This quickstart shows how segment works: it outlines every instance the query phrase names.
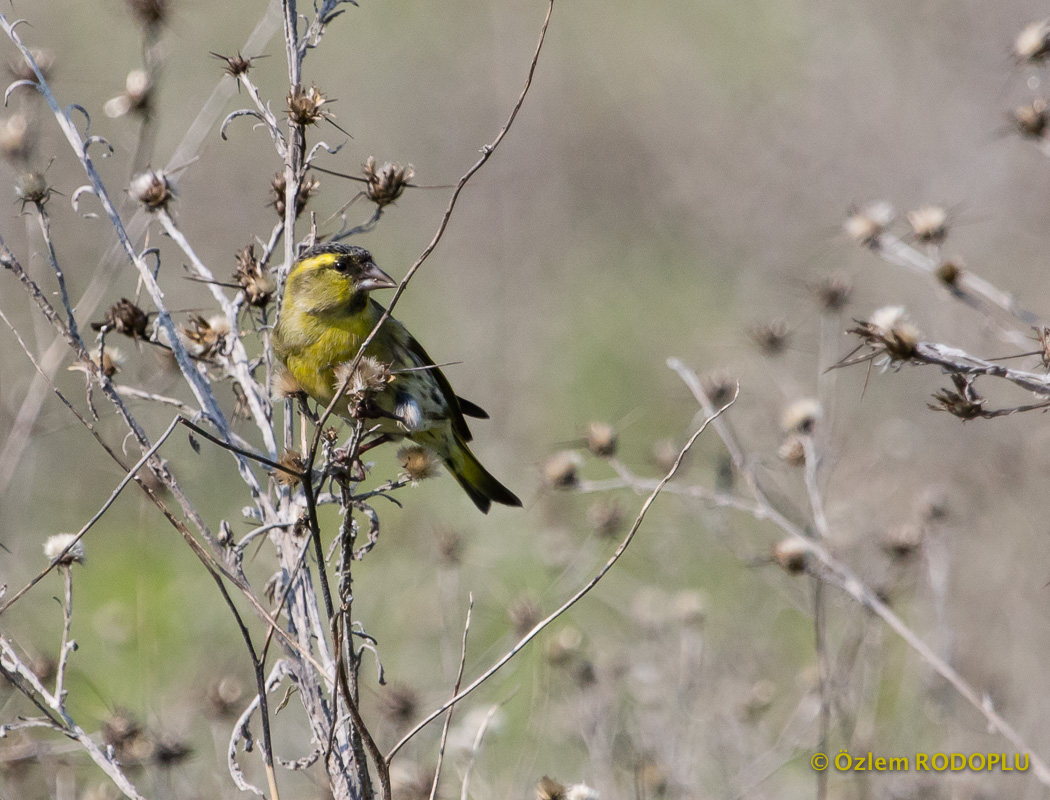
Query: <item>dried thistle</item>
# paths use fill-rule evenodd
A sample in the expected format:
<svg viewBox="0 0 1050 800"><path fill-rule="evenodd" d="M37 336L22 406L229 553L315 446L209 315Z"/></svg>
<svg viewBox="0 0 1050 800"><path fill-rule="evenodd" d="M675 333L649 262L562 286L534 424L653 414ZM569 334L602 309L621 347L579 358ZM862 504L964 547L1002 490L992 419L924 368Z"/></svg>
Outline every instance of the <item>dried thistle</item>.
<svg viewBox="0 0 1050 800"><path fill-rule="evenodd" d="M812 289L821 307L825 311L833 313L839 312L849 304L852 293L852 284L848 276L840 271L826 276L812 285Z"/></svg>
<svg viewBox="0 0 1050 800"><path fill-rule="evenodd" d="M985 400L979 396L974 387L974 377L954 373L950 376L957 390L941 389L933 395L935 403L929 403L928 407L934 410L947 412L965 421L985 416L984 405Z"/></svg>
<svg viewBox="0 0 1050 800"><path fill-rule="evenodd" d="M420 697L417 691L410 685L403 683L394 683L385 689L380 696L380 710L382 715L399 729L411 724L417 718L420 705Z"/></svg>
<svg viewBox="0 0 1050 800"><path fill-rule="evenodd" d="M296 196L295 217L299 217L305 209L310 200L320 186L320 182L307 173L300 183ZM286 182L284 173L276 173L271 183L273 199L270 204L274 207L279 217L284 219L286 208Z"/></svg>
<svg viewBox="0 0 1050 800"><path fill-rule="evenodd" d="M568 787L565 794L565 800L599 800L599 792L595 789L583 783L577 783Z"/></svg>
<svg viewBox="0 0 1050 800"><path fill-rule="evenodd" d="M566 626L559 631L549 642L547 649L547 657L550 663L559 666L566 666L580 658L582 654L583 640L582 633L576 628L572 626Z"/></svg>
<svg viewBox="0 0 1050 800"><path fill-rule="evenodd" d="M5 119L0 125L0 156L11 161L19 161L23 162L29 159L32 153L34 143L30 133L29 119L23 114L17 113Z"/></svg>
<svg viewBox="0 0 1050 800"><path fill-rule="evenodd" d="M1015 57L1020 61L1036 64L1045 61L1050 54L1050 20L1042 20L1032 22L1025 26L1015 39L1013 50Z"/></svg>
<svg viewBox="0 0 1050 800"><path fill-rule="evenodd" d="M782 430L786 433L794 433L806 435L811 434L819 421L823 418L823 409L818 400L810 398L803 398L793 402L784 409L781 419Z"/></svg>
<svg viewBox="0 0 1050 800"><path fill-rule="evenodd" d="M736 390L737 380L725 371L718 371L701 376L701 382L704 390L714 407L720 407L728 402L733 396Z"/></svg>
<svg viewBox="0 0 1050 800"><path fill-rule="evenodd" d="M1044 138L1050 125L1050 115L1046 101L1042 99L1035 99L1029 104L1017 107L1009 116L1010 121L1018 133L1024 137L1034 139L1040 139Z"/></svg>
<svg viewBox="0 0 1050 800"><path fill-rule="evenodd" d="M949 218L947 210L943 207L927 204L908 212L906 217L913 234L918 241L929 244L941 244L947 238Z"/></svg>
<svg viewBox="0 0 1050 800"><path fill-rule="evenodd" d="M273 278L254 256L254 245L249 244L237 253L237 266L233 275L233 280L244 292L249 304L256 307L262 308L270 303L276 288L276 283Z"/></svg>
<svg viewBox="0 0 1050 800"><path fill-rule="evenodd" d="M275 368L272 376L271 388L273 397L285 399L294 399L302 397L305 394L301 386L291 373L283 366L283 365L275 364Z"/></svg>
<svg viewBox="0 0 1050 800"><path fill-rule="evenodd" d="M694 590L684 589L677 593L672 602L672 612L677 622L684 626L697 627L702 626L706 619L706 604L702 594Z"/></svg>
<svg viewBox="0 0 1050 800"><path fill-rule="evenodd" d="M1035 341L1039 344L1040 353L1039 353L1044 369L1050 369L1050 327L1044 326L1038 326L1033 328L1035 335Z"/></svg>
<svg viewBox="0 0 1050 800"><path fill-rule="evenodd" d="M401 447L397 452L397 458L403 470L414 483L436 476L441 461L434 452L428 448L414 444Z"/></svg>
<svg viewBox="0 0 1050 800"><path fill-rule="evenodd" d="M131 338L144 340L148 339L148 333L149 315L143 310L127 298L122 298L106 311L103 322L91 322L91 328L96 331L114 331Z"/></svg>
<svg viewBox="0 0 1050 800"><path fill-rule="evenodd" d="M296 487L300 481L300 477L305 471L306 467L306 463L300 454L291 450L287 450L278 458L277 463L285 469L274 469L273 474L274 478L282 485L288 487Z"/></svg>
<svg viewBox="0 0 1050 800"><path fill-rule="evenodd" d="M288 116L293 123L304 127L315 124L321 120L332 116L323 106L329 101L314 85L307 89L300 86L289 91L287 98Z"/></svg>
<svg viewBox="0 0 1050 800"><path fill-rule="evenodd" d="M523 637L536 626L542 617L542 611L539 605L533 597L526 595L518 598L509 607L507 613L516 634L519 638Z"/></svg>
<svg viewBox="0 0 1050 800"><path fill-rule="evenodd" d="M395 202L415 175L414 168L410 165L403 167L394 163L386 162L378 166L375 157L369 156L362 168L366 183L365 191L368 198L379 206L385 206Z"/></svg>
<svg viewBox="0 0 1050 800"><path fill-rule="evenodd" d="M784 320L775 320L768 323L754 323L748 329L748 335L762 354L768 357L774 357L783 353L787 348L790 338L790 333L787 324Z"/></svg>
<svg viewBox="0 0 1050 800"><path fill-rule="evenodd" d="M106 115L111 118L118 118L131 114L146 116L150 113L152 104L153 86L148 72L142 69L137 69L128 73L123 91L106 102L103 108Z"/></svg>
<svg viewBox="0 0 1050 800"><path fill-rule="evenodd" d="M572 451L562 451L551 456L544 465L543 472L545 481L548 486L558 489L567 489L575 487L579 480L579 470L582 465L582 459L578 452Z"/></svg>
<svg viewBox="0 0 1050 800"><path fill-rule="evenodd" d="M778 457L790 466L795 467L799 467L805 465L805 447L801 436L796 433L792 433L783 441L778 450Z"/></svg>
<svg viewBox="0 0 1050 800"><path fill-rule="evenodd" d="M225 56L218 53L212 52L211 55L225 62L226 66L224 69L225 73L238 80L241 75L247 74L251 68L253 59L250 57L243 57L239 51L236 56Z"/></svg>
<svg viewBox="0 0 1050 800"><path fill-rule="evenodd" d="M547 776L543 776L543 778L538 782L536 790L536 800L566 800L567 787Z"/></svg>
<svg viewBox="0 0 1050 800"><path fill-rule="evenodd" d="M625 513L621 505L614 499L598 500L589 507L587 513L587 519L596 535L602 538L611 538L616 535L622 530L625 517Z"/></svg>
<svg viewBox="0 0 1050 800"><path fill-rule="evenodd" d="M30 53L45 81L50 81L55 61L54 55L51 51L40 49L31 48ZM8 71L14 80L22 80L36 82L38 78L36 74L24 59L19 58L8 63Z"/></svg>
<svg viewBox="0 0 1050 800"><path fill-rule="evenodd" d="M108 378L112 378L118 373L125 362L125 358L120 350L114 347L106 347L103 351L100 346L101 354L98 349L91 354L91 362ZM67 370L74 371L89 372L87 365L81 361L69 366Z"/></svg>
<svg viewBox="0 0 1050 800"><path fill-rule="evenodd" d="M50 198L53 191L43 173L32 171L20 175L15 186L16 199L21 202L23 212L27 203L42 208Z"/></svg>
<svg viewBox="0 0 1050 800"><path fill-rule="evenodd" d="M187 759L193 752L192 747L186 742L172 736L165 735L157 738L154 744L152 759L156 764L162 767L172 767Z"/></svg>
<svg viewBox="0 0 1050 800"><path fill-rule="evenodd" d="M789 537L781 540L772 547L771 554L772 561L790 574L799 574L808 568L811 556L809 548L805 543L794 537Z"/></svg>
<svg viewBox="0 0 1050 800"><path fill-rule="evenodd" d="M174 187L167 174L160 170L147 169L146 171L134 177L129 185L129 194L137 201L141 203L150 211L166 210L170 202L174 199L175 193Z"/></svg>
<svg viewBox="0 0 1050 800"><path fill-rule="evenodd" d="M220 717L227 717L239 713L239 705L243 699L244 691L240 680L232 676L228 676L212 683L209 687L206 698L208 708L213 716Z"/></svg>
<svg viewBox="0 0 1050 800"><path fill-rule="evenodd" d="M615 455L617 448L617 435L613 425L595 421L589 423L586 436L586 446L591 454L603 458L610 458Z"/></svg>
<svg viewBox="0 0 1050 800"><path fill-rule="evenodd" d="M359 401L364 401L385 390L389 384L393 382L395 378L388 365L373 357L367 356L362 358L353 373L349 372L353 362L345 362L337 366L334 371L335 379L334 389L337 391L346 383L348 396Z"/></svg>
<svg viewBox="0 0 1050 800"><path fill-rule="evenodd" d="M447 526L440 526L435 532L435 541L438 557L443 566L450 567L459 566L462 562L465 545L463 537L458 530Z"/></svg>
<svg viewBox="0 0 1050 800"><path fill-rule="evenodd" d="M179 326L179 331L187 343L187 350L195 357L205 359L222 353L225 347L225 342L230 330L227 319L220 314L207 319L199 314L190 315L189 321L185 324Z"/></svg>
<svg viewBox="0 0 1050 800"><path fill-rule="evenodd" d="M101 731L103 741L107 746L112 748L119 760L128 763L140 763L146 760L151 749L146 733L140 723L125 709L117 708L109 717L102 722Z"/></svg>
<svg viewBox="0 0 1050 800"><path fill-rule="evenodd" d="M871 204L862 208L852 208L849 212L844 226L847 234L854 242L867 247L876 247L881 236L894 219L895 213L891 205L883 202Z"/></svg>
<svg viewBox="0 0 1050 800"><path fill-rule="evenodd" d="M922 526L914 523L908 523L903 525L896 526L885 531L881 544L884 551L894 559L900 561L908 560L920 550L925 538L925 532Z"/></svg>
<svg viewBox="0 0 1050 800"><path fill-rule="evenodd" d="M50 562L58 559L58 565L67 567L73 564L85 564L85 547L82 540L77 540L75 534L54 534L45 541L44 554ZM63 554L68 546L69 550Z"/></svg>
<svg viewBox="0 0 1050 800"><path fill-rule="evenodd" d="M944 260L937 268L935 273L937 278L946 286L950 288L954 288L958 285L959 279L962 273L962 268L955 262L948 260Z"/></svg>
<svg viewBox="0 0 1050 800"><path fill-rule="evenodd" d="M858 325L847 332L860 336L869 345L879 347L894 361L905 361L915 355L920 333L917 327L908 320L904 308L899 306L889 306L878 309L867 321L857 321Z"/></svg>

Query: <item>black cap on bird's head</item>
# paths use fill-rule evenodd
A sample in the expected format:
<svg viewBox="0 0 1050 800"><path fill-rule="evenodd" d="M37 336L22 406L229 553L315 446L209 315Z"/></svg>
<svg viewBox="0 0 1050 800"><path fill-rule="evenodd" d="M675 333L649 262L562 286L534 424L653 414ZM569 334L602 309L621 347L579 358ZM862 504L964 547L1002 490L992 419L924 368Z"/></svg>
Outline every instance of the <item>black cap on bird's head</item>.
<svg viewBox="0 0 1050 800"><path fill-rule="evenodd" d="M352 280L357 291L364 292L380 289L397 287L398 283L376 265L369 251L361 247L336 243L321 243L310 248L300 255L293 271L321 269L329 269Z"/></svg>

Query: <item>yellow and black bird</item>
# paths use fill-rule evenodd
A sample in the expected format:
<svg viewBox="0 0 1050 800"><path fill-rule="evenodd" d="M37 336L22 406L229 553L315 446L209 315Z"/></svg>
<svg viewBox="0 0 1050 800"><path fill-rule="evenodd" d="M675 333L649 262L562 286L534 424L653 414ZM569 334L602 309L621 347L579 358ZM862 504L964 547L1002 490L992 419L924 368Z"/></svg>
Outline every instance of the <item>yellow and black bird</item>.
<svg viewBox="0 0 1050 800"><path fill-rule="evenodd" d="M368 295L375 289L395 288L398 284L375 265L370 252L360 247L327 242L306 250L291 268L284 289L280 320L273 333L274 355L306 394L325 407L332 401L341 381L336 375L340 365L353 361L361 344L378 322L385 308ZM391 371L392 379L382 385L372 399L380 411L379 432L388 438L406 438L436 453L482 513L487 513L492 502L521 507L521 501L482 466L466 444L473 438L464 417L488 418L481 408L455 394L449 382L423 348L397 319L388 318L363 354ZM349 404L343 404L334 410L345 417L349 412Z"/></svg>

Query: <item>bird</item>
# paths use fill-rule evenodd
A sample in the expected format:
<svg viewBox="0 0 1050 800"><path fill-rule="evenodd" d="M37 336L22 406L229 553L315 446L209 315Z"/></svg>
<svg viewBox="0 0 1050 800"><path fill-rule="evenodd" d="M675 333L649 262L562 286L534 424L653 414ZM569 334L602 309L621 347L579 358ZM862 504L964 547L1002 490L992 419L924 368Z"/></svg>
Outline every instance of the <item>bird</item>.
<svg viewBox="0 0 1050 800"><path fill-rule="evenodd" d="M304 393L326 408L347 376L339 368L355 359L362 342L372 331L387 309L370 295L375 290L396 288L399 284L377 266L370 252L361 247L336 243L321 243L302 252L289 271L282 296L280 316L271 338L274 357ZM465 417L488 419L488 414L475 404L456 395L449 381L420 344L396 318L388 317L365 350L358 373L368 368L385 376L380 382L373 382L371 402L378 418L376 429L381 441L406 439L435 453L480 511L487 514L493 502L520 508L521 500L485 469L467 445L473 439ZM333 411L343 417L351 415L350 398L344 398Z"/></svg>

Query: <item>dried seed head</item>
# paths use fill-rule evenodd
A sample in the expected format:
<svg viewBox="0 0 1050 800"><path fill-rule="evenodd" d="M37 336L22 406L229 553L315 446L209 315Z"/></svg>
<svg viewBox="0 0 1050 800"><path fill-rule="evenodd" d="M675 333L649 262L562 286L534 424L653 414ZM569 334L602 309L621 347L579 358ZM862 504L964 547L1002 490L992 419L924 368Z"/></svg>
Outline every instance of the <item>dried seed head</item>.
<svg viewBox="0 0 1050 800"><path fill-rule="evenodd" d="M1050 20L1041 20L1030 23L1022 29L1015 40L1013 49L1015 57L1020 61L1032 63L1040 63L1046 60L1050 53Z"/></svg>
<svg viewBox="0 0 1050 800"><path fill-rule="evenodd" d="M706 604L702 594L694 590L685 589L678 592L675 596L672 603L672 610L674 617L682 626L701 627L706 619Z"/></svg>
<svg viewBox="0 0 1050 800"><path fill-rule="evenodd" d="M808 546L800 540L794 537L790 537L781 540L774 545L771 552L772 561L790 574L797 574L806 570L810 560L810 552Z"/></svg>
<svg viewBox="0 0 1050 800"><path fill-rule="evenodd" d="M228 717L239 711L238 707L244 696L243 684L236 677L228 676L212 683L209 687L206 700L212 715L218 717Z"/></svg>
<svg viewBox="0 0 1050 800"><path fill-rule="evenodd" d="M216 53L210 53L227 64L223 71L237 80L240 76L248 73L252 65L252 58L242 56L239 51L236 56L226 56Z"/></svg>
<svg viewBox="0 0 1050 800"><path fill-rule="evenodd" d="M186 742L170 735L162 735L155 740L152 756L152 760L161 767L172 767L187 759L193 752L192 747Z"/></svg>
<svg viewBox="0 0 1050 800"><path fill-rule="evenodd" d="M107 346L101 352L101 358L99 350L95 350L91 355L91 361L107 378L111 378L118 373L125 362L125 357L118 348ZM82 361L67 367L71 371L89 372L88 368Z"/></svg>
<svg viewBox="0 0 1050 800"><path fill-rule="evenodd" d="M441 463L436 454L428 448L417 445L408 445L400 448L397 452L397 458L403 470L413 482L418 482L435 476Z"/></svg>
<svg viewBox="0 0 1050 800"><path fill-rule="evenodd" d="M614 499L605 499L594 502L587 511L587 519L595 533L602 538L611 538L621 531L623 526L625 513L621 505Z"/></svg>
<svg viewBox="0 0 1050 800"><path fill-rule="evenodd" d="M892 222L895 216L892 206L883 202L871 204L862 208L854 208L850 210L844 226L847 234L853 241L863 246L870 247L877 246L881 235Z"/></svg>
<svg viewBox="0 0 1050 800"><path fill-rule="evenodd" d="M599 800L599 792L591 787L583 783L578 783L568 787L565 794L565 800Z"/></svg>
<svg viewBox="0 0 1050 800"><path fill-rule="evenodd" d="M410 685L403 683L394 683L386 688L380 696L380 703L381 715L400 729L410 724L417 718L420 705L420 698L418 692Z"/></svg>
<svg viewBox="0 0 1050 800"><path fill-rule="evenodd" d="M78 540L74 534L56 534L49 537L44 544L44 554L50 562L58 559L58 564L62 566L69 566L75 563L80 564L85 564L85 549L82 540Z"/></svg>
<svg viewBox="0 0 1050 800"><path fill-rule="evenodd" d="M285 399L295 399L304 395L302 387L290 372L282 366L276 364L272 379L271 389L273 397Z"/></svg>
<svg viewBox="0 0 1050 800"><path fill-rule="evenodd" d="M508 609L508 616L516 634L520 638L529 633L542 618L542 612L540 606L533 597L526 595L520 597L513 602Z"/></svg>
<svg viewBox="0 0 1050 800"><path fill-rule="evenodd" d="M205 359L222 353L225 348L226 338L230 332L228 321L223 315L216 315L207 319L198 314L190 315L189 321L185 324L179 326L179 330L186 342L187 350L195 357Z"/></svg>
<svg viewBox="0 0 1050 800"><path fill-rule="evenodd" d="M804 398L795 401L784 409L781 420L781 426L785 433L811 434L816 426L823 416L823 410L818 400L810 398Z"/></svg>
<svg viewBox="0 0 1050 800"><path fill-rule="evenodd" d="M142 727L129 711L121 708L116 708L112 715L102 722L101 732L104 743L119 753L126 752L128 745L136 740L144 737L144 731Z"/></svg>
<svg viewBox="0 0 1050 800"><path fill-rule="evenodd" d="M141 203L150 211L165 210L176 194L174 188L165 172L158 170L148 169L133 178L129 187L129 192L133 199Z"/></svg>
<svg viewBox="0 0 1050 800"><path fill-rule="evenodd" d="M558 489L567 489L575 487L578 483L579 477L579 470L582 465L582 459L578 452L572 451L562 451L550 457L544 465L544 478L548 486Z"/></svg>
<svg viewBox="0 0 1050 800"><path fill-rule="evenodd" d="M799 467L805 465L805 447L801 436L796 433L792 433L785 438L778 450L778 457L792 467Z"/></svg>
<svg viewBox="0 0 1050 800"><path fill-rule="evenodd" d="M771 357L778 356L784 352L789 344L790 334L787 324L784 320L775 320L768 323L755 323L749 327L748 333L752 341L764 356Z"/></svg>
<svg viewBox="0 0 1050 800"><path fill-rule="evenodd" d="M244 293L249 304L256 307L263 308L270 303L276 288L276 283L273 278L254 256L254 245L250 244L237 253L237 266L233 275L234 280Z"/></svg>
<svg viewBox="0 0 1050 800"><path fill-rule="evenodd" d="M347 383L347 395L358 400L364 400L385 390L395 379L388 365L381 362L373 357L363 357L351 375L350 369L353 362L344 362L335 368L335 381L334 388L337 392L343 385Z"/></svg>
<svg viewBox="0 0 1050 800"><path fill-rule="evenodd" d="M274 477L282 486L292 487L296 486L300 481L300 475L306 470L306 463L300 454L290 450L286 450L277 460L278 464L288 470L293 470L295 474L282 470L276 469L272 472Z"/></svg>
<svg viewBox="0 0 1050 800"><path fill-rule="evenodd" d="M1009 120L1020 135L1027 138L1036 139L1044 138L1050 125L1050 114L1045 99L1035 99L1030 104L1017 107L1009 116Z"/></svg>
<svg viewBox="0 0 1050 800"><path fill-rule="evenodd" d="M713 405L717 408L721 407L731 400L736 390L737 380L724 370L707 374L701 377L701 382L704 390Z"/></svg>
<svg viewBox="0 0 1050 800"><path fill-rule="evenodd" d="M374 157L369 156L362 168L366 183L366 194L369 199L381 207L395 202L402 194L407 185L415 175L414 168L410 165L403 167L394 163L386 162L378 166Z"/></svg>
<svg viewBox="0 0 1050 800"><path fill-rule="evenodd" d="M23 174L19 177L15 187L16 197L22 204L23 210L26 204L31 204L41 207L50 199L52 190L41 172L31 171Z"/></svg>
<svg viewBox="0 0 1050 800"><path fill-rule="evenodd" d="M1050 327L1044 326L1038 326L1033 328L1035 335L1035 339L1041 351L1040 356L1044 369L1050 369Z"/></svg>
<svg viewBox="0 0 1050 800"><path fill-rule="evenodd" d="M46 82L50 80L55 61L54 55L51 51L31 48L30 53ZM36 74L24 59L19 58L8 63L8 70L14 80L23 80L37 82Z"/></svg>
<svg viewBox="0 0 1050 800"><path fill-rule="evenodd" d="M0 125L0 156L13 161L25 161L32 155L33 143L31 138L28 118L24 114L16 113L5 119Z"/></svg>
<svg viewBox="0 0 1050 800"><path fill-rule="evenodd" d="M315 124L321 120L330 116L329 112L322 107L329 101L314 85L307 89L301 86L290 91L287 97L288 114L291 121L297 125L306 126Z"/></svg>
<svg viewBox="0 0 1050 800"><path fill-rule="evenodd" d="M847 306L850 300L852 292L852 284L848 276L840 271L826 276L814 284L812 288L822 309L828 312L839 312Z"/></svg>
<svg viewBox="0 0 1050 800"><path fill-rule="evenodd" d="M651 458L654 465L666 473L671 469L678 457L680 452L679 448L672 439L661 439L654 443L652 450Z"/></svg>
<svg viewBox="0 0 1050 800"><path fill-rule="evenodd" d="M90 323L93 330L100 331L113 331L135 339L148 339L148 331L149 315L127 298L122 298L107 310L102 323Z"/></svg>
<svg viewBox="0 0 1050 800"><path fill-rule="evenodd" d="M447 526L440 526L435 532L435 543L440 562L447 567L459 566L462 562L465 545L463 537L458 530Z"/></svg>
<svg viewBox="0 0 1050 800"><path fill-rule="evenodd" d="M927 405L933 410L945 411L965 421L985 416L984 405L985 400L979 396L974 386L974 377L955 373L951 375L956 390L941 389L933 395L935 402Z"/></svg>
<svg viewBox="0 0 1050 800"><path fill-rule="evenodd" d="M914 355L921 334L918 328L910 322L902 306L887 306L876 310L867 321L850 331L864 338L870 343L876 343L882 346L890 357L895 360L906 360Z"/></svg>
<svg viewBox="0 0 1050 800"><path fill-rule="evenodd" d="M536 793L536 800L566 800L567 787L560 783L545 775L537 784Z"/></svg>
<svg viewBox="0 0 1050 800"><path fill-rule="evenodd" d="M884 551L894 559L900 561L908 560L921 549L925 536L925 532L921 525L910 523L889 528L884 534L881 545Z"/></svg>
<svg viewBox="0 0 1050 800"><path fill-rule="evenodd" d="M615 455L617 448L617 434L612 425L595 421L588 424L586 439L586 447L593 455L603 458L609 458Z"/></svg>
<svg viewBox="0 0 1050 800"><path fill-rule="evenodd" d="M111 118L119 118L129 114L148 115L151 109L153 86L148 73L140 68L128 73L123 92L107 101L104 106L104 113Z"/></svg>
<svg viewBox="0 0 1050 800"><path fill-rule="evenodd" d="M300 182L296 197L295 214L297 218L302 214L310 200L320 186L320 182L307 173ZM286 208L286 182L284 173L277 173L271 183L273 199L271 203L280 218L284 219Z"/></svg>
<svg viewBox="0 0 1050 800"><path fill-rule="evenodd" d="M163 24L167 17L168 11L168 0L126 0L133 14L145 28L156 28Z"/></svg>
<svg viewBox="0 0 1050 800"><path fill-rule="evenodd" d="M945 240L948 232L948 211L943 207L927 204L907 213L906 217L914 235L918 241L931 244L940 244Z"/></svg>
<svg viewBox="0 0 1050 800"><path fill-rule="evenodd" d="M944 260L936 269L936 277L945 285L949 287L956 287L962 272L962 268L955 262L948 260Z"/></svg>
<svg viewBox="0 0 1050 800"><path fill-rule="evenodd" d="M549 642L547 650L547 658L553 665L565 666L578 659L582 655L583 636L577 628L570 626L565 626Z"/></svg>

